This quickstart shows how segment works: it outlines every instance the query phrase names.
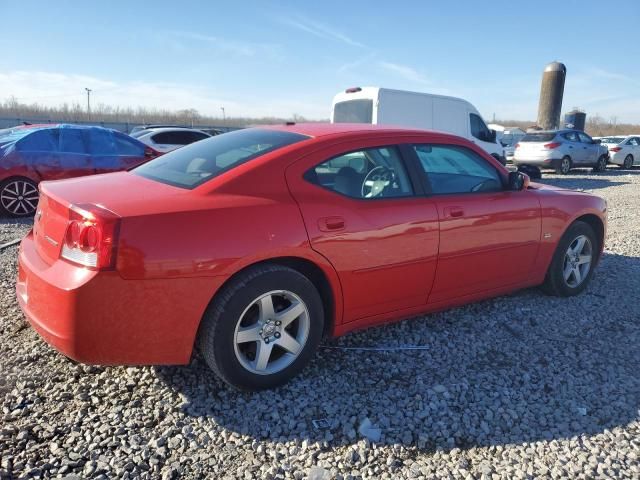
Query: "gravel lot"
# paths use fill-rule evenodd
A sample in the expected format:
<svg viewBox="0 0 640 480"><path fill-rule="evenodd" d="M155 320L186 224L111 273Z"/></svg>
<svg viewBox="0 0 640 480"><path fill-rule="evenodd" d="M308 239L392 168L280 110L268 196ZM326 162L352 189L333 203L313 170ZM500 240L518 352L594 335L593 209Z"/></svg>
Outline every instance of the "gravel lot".
<svg viewBox="0 0 640 480"><path fill-rule="evenodd" d="M534 289L449 311L357 333L327 344L298 379L275 391L249 395L230 390L215 379L198 357L187 367L108 368L74 365L47 346L26 324L14 298L16 247L0 252L0 478L55 477L74 475L84 478L412 478L640 478L640 304L636 295L640 288L640 168L628 173L612 167L605 174L574 173L567 177L545 175L543 182L591 191L609 200L609 229L605 256L587 292L571 299L549 298ZM0 244L27 232L30 223L0 219ZM346 350L334 347L371 347L424 345L426 350L389 352ZM379 441L368 441L358 429L365 418L373 425L367 435ZM317 429L311 420L323 420Z"/></svg>

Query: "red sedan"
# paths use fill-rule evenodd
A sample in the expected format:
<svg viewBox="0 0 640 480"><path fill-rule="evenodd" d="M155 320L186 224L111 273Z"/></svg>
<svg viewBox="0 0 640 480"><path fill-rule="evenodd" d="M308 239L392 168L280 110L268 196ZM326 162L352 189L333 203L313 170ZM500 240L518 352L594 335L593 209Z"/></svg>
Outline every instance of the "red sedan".
<svg viewBox="0 0 640 480"><path fill-rule="evenodd" d="M606 202L597 196L534 184L523 173L509 171L469 141L442 133L361 125L310 124L246 129L204 140L162 156L131 171L44 183L33 230L22 242L19 257L18 301L30 322L43 338L66 355L81 362L101 364L188 364L196 344L212 369L228 383L243 389L269 388L287 381L310 360L323 335L338 336L355 329L431 312L537 285L554 295L571 296L584 290L602 253L606 227Z"/></svg>
<svg viewBox="0 0 640 480"><path fill-rule="evenodd" d="M47 124L22 126L0 131L0 214L18 217L34 215L38 201L38 183L43 180L54 180L124 170L136 166L160 155L156 150L120 132L105 128L93 126Z"/></svg>

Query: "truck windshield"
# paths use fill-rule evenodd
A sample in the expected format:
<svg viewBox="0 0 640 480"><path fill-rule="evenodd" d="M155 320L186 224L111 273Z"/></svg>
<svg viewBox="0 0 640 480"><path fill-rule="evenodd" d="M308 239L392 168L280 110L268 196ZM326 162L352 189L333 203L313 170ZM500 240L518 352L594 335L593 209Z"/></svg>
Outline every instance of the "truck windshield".
<svg viewBox="0 0 640 480"><path fill-rule="evenodd" d="M251 128L236 131L213 137L185 146L157 158L134 169L132 173L160 182L183 188L191 189L231 169L265 154L286 146L310 138L304 135L283 131Z"/></svg>
<svg viewBox="0 0 640 480"><path fill-rule="evenodd" d="M373 101L369 99L362 99L358 100L353 100L336 103L334 107L333 118L333 123L363 123L372 124L373 105Z"/></svg>

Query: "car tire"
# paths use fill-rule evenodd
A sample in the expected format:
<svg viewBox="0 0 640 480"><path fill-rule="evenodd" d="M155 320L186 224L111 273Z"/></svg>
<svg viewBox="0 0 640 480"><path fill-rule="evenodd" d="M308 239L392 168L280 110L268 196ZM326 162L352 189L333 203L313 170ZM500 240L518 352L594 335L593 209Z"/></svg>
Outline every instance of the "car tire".
<svg viewBox="0 0 640 480"><path fill-rule="evenodd" d="M606 155L601 155L598 159L596 164L593 168L593 172L605 172L608 161Z"/></svg>
<svg viewBox="0 0 640 480"><path fill-rule="evenodd" d="M10 217L26 217L34 215L36 210L39 197L39 193L37 184L28 178L22 177L12 177L0 183L0 213Z"/></svg>
<svg viewBox="0 0 640 480"><path fill-rule="evenodd" d="M285 383L301 371L314 355L324 330L324 307L318 291L312 282L298 271L279 265L266 264L247 269L229 282L214 298L204 314L197 337L198 348L210 368L226 383L241 390L254 391L272 388Z"/></svg>
<svg viewBox="0 0 640 480"><path fill-rule="evenodd" d="M591 279L600 251L599 242L591 226L581 221L575 221L567 230L560 240L548 269L542 288L545 293L556 296L567 297L579 294L586 288ZM587 265L586 256L590 257Z"/></svg>
<svg viewBox="0 0 640 480"><path fill-rule="evenodd" d="M619 167L627 170L632 169L634 163L634 159L632 155L630 154L628 154L625 158L623 163L624 164Z"/></svg>
<svg viewBox="0 0 640 480"><path fill-rule="evenodd" d="M569 173L572 167L572 161L570 157L568 156L564 156L558 164L555 169L555 173L565 175Z"/></svg>

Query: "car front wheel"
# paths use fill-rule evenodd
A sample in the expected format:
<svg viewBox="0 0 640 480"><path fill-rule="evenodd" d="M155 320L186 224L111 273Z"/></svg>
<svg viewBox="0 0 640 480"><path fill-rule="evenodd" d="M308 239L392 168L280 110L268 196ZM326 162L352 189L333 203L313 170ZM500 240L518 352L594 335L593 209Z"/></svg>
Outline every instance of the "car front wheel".
<svg viewBox="0 0 640 480"><path fill-rule="evenodd" d="M0 212L13 217L24 217L33 215L36 211L39 195L37 184L28 178L10 178L0 184Z"/></svg>
<svg viewBox="0 0 640 480"><path fill-rule="evenodd" d="M243 390L261 390L281 385L297 374L311 359L322 337L324 318L324 311L321 298L312 282L298 271L279 265L264 265L251 268L243 272L222 289L208 308L203 318L198 335L198 347L208 365L226 383Z"/></svg>
<svg viewBox="0 0 640 480"><path fill-rule="evenodd" d="M594 172L602 172L606 170L606 168L608 161L606 156L604 155L603 155L598 158L596 165L593 169Z"/></svg>
<svg viewBox="0 0 640 480"><path fill-rule="evenodd" d="M597 261L599 249L599 243L591 226L584 222L577 221L569 227L559 242L544 282L543 289L548 294L565 297L579 294L586 288L592 276L594 267Z"/></svg>

